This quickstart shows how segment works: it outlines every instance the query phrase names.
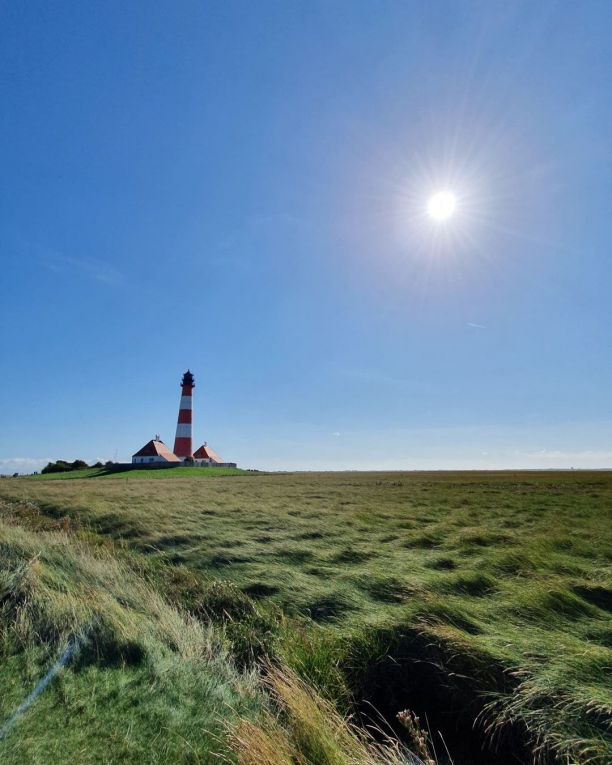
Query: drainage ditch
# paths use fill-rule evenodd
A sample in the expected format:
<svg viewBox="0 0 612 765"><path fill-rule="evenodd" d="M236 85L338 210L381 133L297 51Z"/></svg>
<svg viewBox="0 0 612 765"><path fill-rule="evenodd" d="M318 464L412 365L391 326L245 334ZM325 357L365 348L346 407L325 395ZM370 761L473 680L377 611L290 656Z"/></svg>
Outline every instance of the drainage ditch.
<svg viewBox="0 0 612 765"><path fill-rule="evenodd" d="M488 694L512 691L513 680L495 660L452 653L422 633L407 632L401 635L391 633L375 636L379 649L376 656L361 656L350 673L350 682L363 724L391 731L400 739L405 739L406 732L397 720L397 713L408 708L419 717L421 726L429 735L438 765L528 765L532 760L527 732L517 725L497 731L493 742L481 725L475 723L484 708Z"/></svg>

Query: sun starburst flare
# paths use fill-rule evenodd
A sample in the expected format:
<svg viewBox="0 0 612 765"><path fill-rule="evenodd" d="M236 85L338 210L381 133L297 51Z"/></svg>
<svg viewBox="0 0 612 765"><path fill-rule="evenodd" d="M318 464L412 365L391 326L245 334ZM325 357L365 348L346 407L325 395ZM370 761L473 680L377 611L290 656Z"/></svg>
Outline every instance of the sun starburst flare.
<svg viewBox="0 0 612 765"><path fill-rule="evenodd" d="M445 221L449 219L454 215L456 208L456 198L453 192L445 190L433 194L429 199L427 205L427 210L428 214L433 220L440 221Z"/></svg>

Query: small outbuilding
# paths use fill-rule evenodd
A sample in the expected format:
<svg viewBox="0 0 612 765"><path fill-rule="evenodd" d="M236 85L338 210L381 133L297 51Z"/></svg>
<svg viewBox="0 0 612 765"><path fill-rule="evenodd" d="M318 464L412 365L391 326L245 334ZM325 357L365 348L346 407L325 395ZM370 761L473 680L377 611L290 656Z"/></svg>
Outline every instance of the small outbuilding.
<svg viewBox="0 0 612 765"><path fill-rule="evenodd" d="M155 438L150 441L132 456L132 464L178 463L182 461L177 456L170 451L160 438L156 434Z"/></svg>
<svg viewBox="0 0 612 765"><path fill-rule="evenodd" d="M196 450L193 455L194 460L203 461L214 464L224 464L220 456L216 454L212 448L208 446L207 442L206 442Z"/></svg>

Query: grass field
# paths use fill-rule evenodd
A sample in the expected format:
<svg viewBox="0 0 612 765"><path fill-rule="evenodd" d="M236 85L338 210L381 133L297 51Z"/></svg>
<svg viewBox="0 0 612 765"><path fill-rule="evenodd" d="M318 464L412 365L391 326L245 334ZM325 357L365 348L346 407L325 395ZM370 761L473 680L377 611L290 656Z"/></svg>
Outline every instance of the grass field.
<svg viewBox="0 0 612 765"><path fill-rule="evenodd" d="M396 732L395 714L408 707L428 721L439 762L447 762L446 746L455 764L516 762L611 763L610 725L612 717L612 474L603 472L451 473L360 473L205 475L201 469L179 476L177 471L141 471L83 480L9 479L0 481L2 600L1 718L8 719L72 636L82 635L83 649L0 743L0 754L7 762L213 762L215 751L247 765L247 750L259 752L259 762L333 764L401 761L334 717L327 702L343 713L382 714ZM257 668L270 659L286 674L268 670L262 680ZM267 761L263 742L277 754ZM402 729L405 741L414 746L414 736Z"/></svg>

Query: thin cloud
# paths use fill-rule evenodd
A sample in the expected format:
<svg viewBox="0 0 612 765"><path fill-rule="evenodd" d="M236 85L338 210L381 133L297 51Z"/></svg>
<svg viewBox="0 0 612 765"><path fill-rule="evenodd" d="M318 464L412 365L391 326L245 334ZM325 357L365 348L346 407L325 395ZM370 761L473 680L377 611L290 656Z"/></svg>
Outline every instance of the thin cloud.
<svg viewBox="0 0 612 765"><path fill-rule="evenodd" d="M544 449L535 451L525 452L523 456L533 459L538 459L554 461L569 461L573 460L577 462L587 461L594 462L598 461L612 464L612 451L604 450L593 450L573 451L553 450Z"/></svg>
<svg viewBox="0 0 612 765"><path fill-rule="evenodd" d="M253 226L286 225L294 226L295 225L300 225L303 223L303 219L299 216L290 213L282 212L278 212L276 213L262 213L250 215L246 220L246 224Z"/></svg>
<svg viewBox="0 0 612 765"><path fill-rule="evenodd" d="M482 329L486 329L488 328L484 325L477 323L471 322L467 322L467 326L474 328Z"/></svg>
<svg viewBox="0 0 612 765"><path fill-rule="evenodd" d="M18 457L9 457L5 458L0 458L0 474L27 473L38 471L47 464L52 461L50 457L40 458Z"/></svg>
<svg viewBox="0 0 612 765"><path fill-rule="evenodd" d="M41 259L42 265L49 270L55 273L77 272L102 283L110 285L122 284L124 278L122 272L105 262L95 258L87 257L80 257L80 258L54 253L45 254Z"/></svg>
<svg viewBox="0 0 612 765"><path fill-rule="evenodd" d="M339 371L344 376L370 383L380 384L393 386L402 385L406 385L407 379L392 376L375 370L355 369L344 369Z"/></svg>

